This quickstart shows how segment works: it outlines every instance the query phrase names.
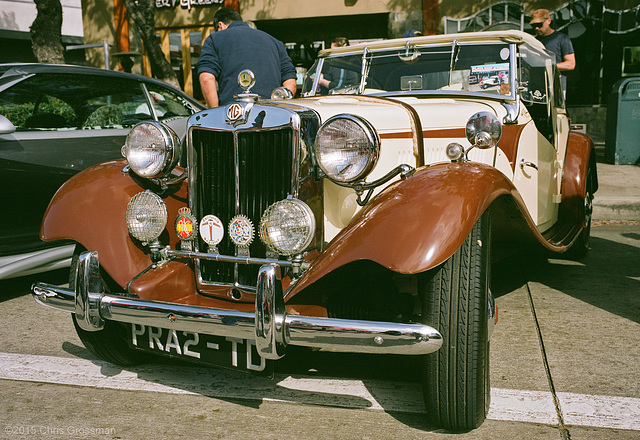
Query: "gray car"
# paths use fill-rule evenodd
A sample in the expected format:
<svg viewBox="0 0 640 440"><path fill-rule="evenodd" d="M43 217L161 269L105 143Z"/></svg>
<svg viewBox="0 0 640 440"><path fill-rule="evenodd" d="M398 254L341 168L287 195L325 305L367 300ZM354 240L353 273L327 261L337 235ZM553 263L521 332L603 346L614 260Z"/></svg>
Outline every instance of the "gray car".
<svg viewBox="0 0 640 440"><path fill-rule="evenodd" d="M132 126L143 120L156 120L170 125L180 138L184 137L187 117L204 109L203 105L180 90L160 81L147 77L114 71L69 65L33 64L0 64L0 205L4 213L0 220L0 279L49 270L68 265L73 248L60 242L45 243L39 239L40 224L48 204L56 190L73 175L93 165L121 158L121 149Z"/></svg>

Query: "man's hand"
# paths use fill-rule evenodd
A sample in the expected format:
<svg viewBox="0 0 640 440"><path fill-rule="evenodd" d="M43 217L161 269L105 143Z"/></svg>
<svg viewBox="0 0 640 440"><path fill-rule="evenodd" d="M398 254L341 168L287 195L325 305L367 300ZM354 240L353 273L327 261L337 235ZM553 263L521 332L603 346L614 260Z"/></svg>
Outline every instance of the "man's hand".
<svg viewBox="0 0 640 440"><path fill-rule="evenodd" d="M295 78L291 78L284 81L282 85L290 90L294 96L296 96L295 95L297 91L297 83Z"/></svg>

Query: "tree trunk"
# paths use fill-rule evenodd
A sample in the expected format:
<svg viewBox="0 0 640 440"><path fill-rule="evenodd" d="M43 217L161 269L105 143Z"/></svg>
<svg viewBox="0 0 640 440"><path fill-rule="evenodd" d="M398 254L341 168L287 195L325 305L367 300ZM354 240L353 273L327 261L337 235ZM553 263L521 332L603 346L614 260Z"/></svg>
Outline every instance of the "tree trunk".
<svg viewBox="0 0 640 440"><path fill-rule="evenodd" d="M155 32L155 0L124 0L127 10L140 32L151 66L152 72L155 77L176 87L181 88L177 77L170 64L165 57Z"/></svg>
<svg viewBox="0 0 640 440"><path fill-rule="evenodd" d="M37 11L37 15L33 23L30 28L33 52L37 60L41 63L63 64L65 62L64 57L64 48L61 41L62 9L60 0L35 0Z"/></svg>

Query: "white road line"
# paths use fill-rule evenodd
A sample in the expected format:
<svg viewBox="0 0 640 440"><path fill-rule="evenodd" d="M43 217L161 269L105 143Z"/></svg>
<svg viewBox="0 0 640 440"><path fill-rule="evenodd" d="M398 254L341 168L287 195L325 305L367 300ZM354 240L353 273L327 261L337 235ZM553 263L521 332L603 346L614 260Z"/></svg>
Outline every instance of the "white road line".
<svg viewBox="0 0 640 440"><path fill-rule="evenodd" d="M154 365L123 369L103 361L7 353L0 353L0 379L49 383L124 390L147 391L177 394L197 394L220 398L236 398L274 401L416 413L425 412L420 388L411 383L306 377L297 378L281 375L272 380L223 369L194 367ZM635 398L563 393L558 393L565 424L640 431L640 399ZM493 389L488 419L514 421L554 425L558 422L551 392L502 389Z"/></svg>

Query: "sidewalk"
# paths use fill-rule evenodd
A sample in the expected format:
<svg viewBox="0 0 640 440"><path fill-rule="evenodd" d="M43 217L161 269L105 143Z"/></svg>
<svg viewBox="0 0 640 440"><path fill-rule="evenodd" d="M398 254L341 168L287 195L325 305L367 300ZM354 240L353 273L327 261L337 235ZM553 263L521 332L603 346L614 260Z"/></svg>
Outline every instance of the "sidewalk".
<svg viewBox="0 0 640 440"><path fill-rule="evenodd" d="M593 221L640 221L640 166L634 165L614 165L602 162L600 153L598 156L597 170L599 187L595 194L593 205Z"/></svg>

